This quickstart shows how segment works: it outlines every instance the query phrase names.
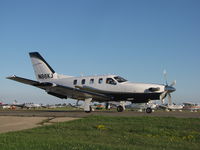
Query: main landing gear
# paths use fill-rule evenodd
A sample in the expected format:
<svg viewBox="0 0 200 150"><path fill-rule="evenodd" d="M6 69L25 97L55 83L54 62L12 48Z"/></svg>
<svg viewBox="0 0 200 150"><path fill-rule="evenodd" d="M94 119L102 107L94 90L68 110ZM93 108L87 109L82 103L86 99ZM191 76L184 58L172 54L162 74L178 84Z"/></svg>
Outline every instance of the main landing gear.
<svg viewBox="0 0 200 150"><path fill-rule="evenodd" d="M146 113L152 113L152 108L151 107L147 107L146 109Z"/></svg>
<svg viewBox="0 0 200 150"><path fill-rule="evenodd" d="M92 110L92 106L91 108L90 104L92 100L92 98L87 98L89 99L85 99L84 110L86 113L90 113Z"/></svg>
<svg viewBox="0 0 200 150"><path fill-rule="evenodd" d="M89 110L90 111L86 110L84 111L87 113L93 112L92 111L92 107L90 105Z"/></svg>
<svg viewBox="0 0 200 150"><path fill-rule="evenodd" d="M125 102L123 101L121 101L119 106L117 106L117 111L119 112L123 112L125 109Z"/></svg>

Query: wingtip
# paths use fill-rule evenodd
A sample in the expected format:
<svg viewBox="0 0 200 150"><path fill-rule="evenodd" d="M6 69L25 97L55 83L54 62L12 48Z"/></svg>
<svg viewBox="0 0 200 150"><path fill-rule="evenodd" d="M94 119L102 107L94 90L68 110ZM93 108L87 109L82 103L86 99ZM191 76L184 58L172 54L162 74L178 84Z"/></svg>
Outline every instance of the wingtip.
<svg viewBox="0 0 200 150"><path fill-rule="evenodd" d="M6 77L6 79L11 79L16 77L16 75L14 75Z"/></svg>

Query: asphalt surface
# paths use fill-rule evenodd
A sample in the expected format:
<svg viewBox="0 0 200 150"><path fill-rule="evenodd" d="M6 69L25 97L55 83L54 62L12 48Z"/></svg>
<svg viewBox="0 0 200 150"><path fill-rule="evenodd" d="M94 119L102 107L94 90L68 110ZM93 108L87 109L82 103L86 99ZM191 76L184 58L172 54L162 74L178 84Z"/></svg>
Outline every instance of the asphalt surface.
<svg viewBox="0 0 200 150"><path fill-rule="evenodd" d="M124 116L128 117L135 116L150 116L169 117L188 118L200 118L200 112L196 112L182 111L184 112L174 111L170 112L160 111L153 112L150 114L148 114L144 112L126 111L122 112L112 111L95 111L90 113L86 113L83 111L76 110L70 111L65 111L47 110L0 110L0 116L13 116L32 117L66 117L81 118L86 117L91 115L110 116Z"/></svg>

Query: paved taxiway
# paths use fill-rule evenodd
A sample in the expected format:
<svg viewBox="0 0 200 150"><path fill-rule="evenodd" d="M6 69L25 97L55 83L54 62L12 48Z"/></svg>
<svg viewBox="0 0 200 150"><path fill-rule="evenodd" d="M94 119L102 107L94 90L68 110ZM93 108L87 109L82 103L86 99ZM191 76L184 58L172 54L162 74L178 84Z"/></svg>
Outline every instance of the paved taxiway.
<svg viewBox="0 0 200 150"><path fill-rule="evenodd" d="M68 117L79 118L86 117L92 115L112 116L125 116L129 117L134 116L153 116L166 117L170 117L189 118L200 118L200 112L193 112L185 111L181 112L177 111L168 112L162 111L157 111L150 114L148 114L144 112L126 111L122 112L110 111L95 111L90 113L86 113L83 111L64 111L46 110L1 110L0 112L0 116L14 116L33 117Z"/></svg>

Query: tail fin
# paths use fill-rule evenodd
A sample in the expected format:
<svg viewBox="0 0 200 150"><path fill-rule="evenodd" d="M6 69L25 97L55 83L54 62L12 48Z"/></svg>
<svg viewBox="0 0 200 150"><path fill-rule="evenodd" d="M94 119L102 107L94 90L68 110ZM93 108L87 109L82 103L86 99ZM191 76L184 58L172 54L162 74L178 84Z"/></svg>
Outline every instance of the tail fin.
<svg viewBox="0 0 200 150"><path fill-rule="evenodd" d="M33 52L29 53L32 63L33 67L37 80L43 82L48 81L52 79L56 79L57 77L56 73L55 72L51 67L38 52Z"/></svg>

